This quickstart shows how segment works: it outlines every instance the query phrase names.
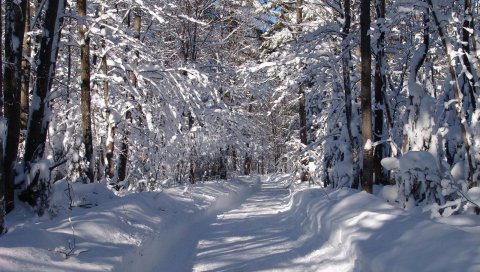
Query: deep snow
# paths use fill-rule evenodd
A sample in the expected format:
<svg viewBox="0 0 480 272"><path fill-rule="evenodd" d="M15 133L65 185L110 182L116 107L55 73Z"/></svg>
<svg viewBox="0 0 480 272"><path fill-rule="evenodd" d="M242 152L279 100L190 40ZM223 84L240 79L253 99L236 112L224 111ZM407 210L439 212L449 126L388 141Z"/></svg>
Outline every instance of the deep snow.
<svg viewBox="0 0 480 272"><path fill-rule="evenodd" d="M429 213L422 213L420 208L407 211L395 207L372 195L348 189L331 190L295 183L288 174L272 176L244 178L222 182L213 182L169 189L161 192L144 192L116 196L101 184L74 185L74 206L72 212L64 207L70 202L64 193L66 183L57 183L55 203L58 214L51 219L47 217L31 219L31 212L21 205L7 217L9 232L0 238L0 271L480 271L480 218L474 215L452 216L448 218L430 219ZM72 227L75 232L75 248L70 256L65 256L73 242Z"/></svg>

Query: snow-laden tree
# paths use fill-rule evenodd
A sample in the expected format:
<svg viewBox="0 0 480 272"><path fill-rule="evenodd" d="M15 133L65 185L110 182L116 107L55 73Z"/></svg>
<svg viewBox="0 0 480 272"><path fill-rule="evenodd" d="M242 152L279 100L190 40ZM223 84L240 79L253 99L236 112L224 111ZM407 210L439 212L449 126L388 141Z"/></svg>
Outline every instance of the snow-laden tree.
<svg viewBox="0 0 480 272"><path fill-rule="evenodd" d="M22 102L3 106L9 124L4 158L11 177L23 182L21 198L44 211L50 184L64 178L72 182L88 180L107 183L116 189L148 190L180 183L228 177L233 174L267 173L276 171L295 172L300 180L308 180L334 187L350 186L372 192L372 184L393 184L400 196L395 201L405 206L436 203L441 207L462 198L468 188L478 186L479 134L478 86L476 43L478 31L476 3L469 1L369 1L331 0L261 1L193 0L153 1L122 0L118 1L51 0L36 4L20 1L33 11L22 13L24 37L15 44L17 58L9 61L4 70L18 79L20 88L13 88L4 80L6 102L11 100L8 90L14 90ZM30 107L26 134L18 134L23 114ZM433 158L435 163L415 168L414 161L419 158ZM397 167L380 163L384 157L395 157L386 160L403 162ZM6 37L17 37L7 30ZM62 10L50 10L57 4Z"/></svg>

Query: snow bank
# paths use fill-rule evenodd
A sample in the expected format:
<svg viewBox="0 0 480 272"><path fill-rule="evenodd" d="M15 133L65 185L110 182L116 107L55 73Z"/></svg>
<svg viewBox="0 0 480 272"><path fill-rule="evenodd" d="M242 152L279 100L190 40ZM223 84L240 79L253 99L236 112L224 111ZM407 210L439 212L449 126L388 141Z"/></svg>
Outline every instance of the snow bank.
<svg viewBox="0 0 480 272"><path fill-rule="evenodd" d="M480 222L480 218L476 216L453 216L449 218L442 218L437 221L429 219L427 214L416 211L408 212L395 207L372 195L348 189L341 189L328 192L328 197L323 189L309 189L295 193L291 207L295 207L296 213L305 215L308 219L305 223L305 230L324 238L316 238L319 245L318 249L297 261L298 263L322 259L321 271L480 271Z"/></svg>
<svg viewBox="0 0 480 272"><path fill-rule="evenodd" d="M101 184L74 184L70 191L66 183L55 183L55 193L53 201L53 210L58 214L51 219L47 217L38 218L26 207L20 204L7 218L9 232L0 238L0 270L5 272L14 271L117 271L129 262L133 255L144 254L145 244L170 234L172 229L187 225L196 219L229 207L247 196L249 192L255 188L255 183L238 180L224 182L216 182L169 189L159 192L146 192L129 194L121 197L114 194ZM136 270L143 271L142 266L137 266ZM75 207L71 210L67 209L70 204Z"/></svg>

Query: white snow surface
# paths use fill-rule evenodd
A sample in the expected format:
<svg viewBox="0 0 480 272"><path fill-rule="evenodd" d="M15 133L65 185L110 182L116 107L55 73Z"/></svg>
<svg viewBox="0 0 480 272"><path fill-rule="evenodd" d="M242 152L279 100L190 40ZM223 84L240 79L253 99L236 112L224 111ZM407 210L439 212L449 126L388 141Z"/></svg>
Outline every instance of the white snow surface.
<svg viewBox="0 0 480 272"><path fill-rule="evenodd" d="M211 182L168 189L161 192L142 192L117 196L100 184L74 184L74 207L71 212L60 205L69 198L58 193L67 188L65 183L55 184L56 193L53 202L58 212L57 216L31 219L31 212L20 204L6 219L10 231L0 238L0 271L11 271L480 271L480 218L475 215L460 215L447 218L433 219L416 209L404 211L373 195L349 189L332 190L295 182L288 174L267 176L244 177L224 182ZM73 241L72 225L75 232L75 248L67 259L63 253ZM476 197L477 192L472 192L472 197Z"/></svg>

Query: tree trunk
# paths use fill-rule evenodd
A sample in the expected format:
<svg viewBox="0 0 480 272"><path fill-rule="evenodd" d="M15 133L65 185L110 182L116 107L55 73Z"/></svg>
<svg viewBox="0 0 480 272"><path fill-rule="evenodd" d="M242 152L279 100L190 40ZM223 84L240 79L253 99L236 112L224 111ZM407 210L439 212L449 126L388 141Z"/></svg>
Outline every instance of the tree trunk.
<svg viewBox="0 0 480 272"><path fill-rule="evenodd" d="M409 88L413 86L417 85L417 79L420 68L422 67L426 59L429 47L429 11L428 7L424 14L424 18L423 43L419 45L418 50L414 55L413 59L411 63L410 68L408 83ZM409 117L408 124L409 122L408 128L403 133L403 139L402 148L404 153L408 152L411 148L411 144L413 140L408 138L408 136L413 134L417 122L422 99L421 98L426 94L420 93L416 90L410 90L409 99L409 107L407 110ZM414 101L420 101L415 103L414 105ZM409 129L411 133L409 134L408 131Z"/></svg>
<svg viewBox="0 0 480 272"><path fill-rule="evenodd" d="M5 179L3 173L4 168L3 157L3 151L4 137L3 133L1 134L0 135L0 235L4 234L6 231L5 221L6 209L5 204L6 206L5 195ZM1 116L0 127L0 131L4 131L6 126L6 120L2 117ZM1 2L0 4L0 11L1 9ZM1 26L0 28L0 34L1 32ZM1 19L0 21L0 26L1 24Z"/></svg>
<svg viewBox="0 0 480 272"><path fill-rule="evenodd" d="M303 6L304 0L297 0L296 5L296 15L297 31L299 34L302 30L302 26L301 25L303 22Z"/></svg>
<svg viewBox="0 0 480 272"><path fill-rule="evenodd" d="M467 74L463 74L463 88L467 94L463 95L469 97L471 106L474 109L471 111L475 111L477 107L476 103L475 92L475 87L476 89L475 83L478 79L478 77L469 58L470 54L470 37L471 35L469 31L473 29L473 21L471 4L471 0L464 0L464 19L462 31L462 47L463 53L461 58L464 70Z"/></svg>
<svg viewBox="0 0 480 272"><path fill-rule="evenodd" d="M348 137L349 145L349 151L351 155L351 161L353 173L351 188L358 188L359 183L359 179L357 169L357 156L355 150L355 141L352 130L353 130L352 124L353 114L352 105L351 82L350 74L351 52L349 46L350 37L351 17L351 9L350 0L344 0L343 4L344 10L344 25L342 31L343 36L342 45L342 64L343 86L344 90L345 110Z"/></svg>
<svg viewBox="0 0 480 272"><path fill-rule="evenodd" d="M4 174L6 190L6 213L10 212L14 207L14 186L15 174L14 169L17 158L20 128L20 97L21 75L22 47L21 41L24 41L24 16L23 14L27 4L27 0L22 0L17 3L14 1L6 1L5 22L5 57L8 65L5 65L4 78L4 113L7 120L7 135L5 147L4 166Z"/></svg>
<svg viewBox="0 0 480 272"><path fill-rule="evenodd" d="M299 96L299 109L300 129L300 139L302 144L307 145L308 142L307 137L307 122L305 106L305 95L303 83L301 84L300 84L298 92Z"/></svg>
<svg viewBox="0 0 480 272"><path fill-rule="evenodd" d="M299 134L300 140L302 144L307 145L308 140L307 137L307 122L305 106L305 99L304 82L300 82L298 87L299 103L299 111L300 129ZM302 30L301 25L303 21L303 0L297 0L296 15L297 31L299 35Z"/></svg>
<svg viewBox="0 0 480 272"><path fill-rule="evenodd" d="M0 117L4 118L4 113L3 109L4 105L4 101L3 96L4 98L3 87L3 51L4 51L2 35L3 33L3 22L1 17L2 5L3 1L0 1ZM2 169L3 167L3 152L2 152L0 160L2 161ZM0 172L0 175L4 176L3 175L3 168ZM2 178L2 179L4 183L4 179Z"/></svg>
<svg viewBox="0 0 480 272"><path fill-rule="evenodd" d="M244 173L245 175L249 175L251 171L251 159L247 152L245 155L244 166Z"/></svg>
<svg viewBox="0 0 480 272"><path fill-rule="evenodd" d="M5 220L4 218L6 213L6 209L5 204L6 206L5 195L5 179L3 174L4 170L3 153L3 149L4 135L0 133L0 235L6 232L5 224ZM2 27L3 23L0 15L0 118L2 119L1 124L3 126L1 129L2 131L5 130L5 120L3 117L3 41L1 37L3 31ZM2 9L2 1L0 1L0 13Z"/></svg>
<svg viewBox="0 0 480 272"><path fill-rule="evenodd" d="M85 155L87 163L86 175L90 183L94 181L94 165L95 167L93 152L92 125L91 122L91 99L90 76L90 38L86 35L87 29L87 24L86 20L87 14L86 12L87 8L87 0L77 0L77 10L79 17L79 28L80 50L80 69L81 91L81 101L82 123L82 133L85 149Z"/></svg>
<svg viewBox="0 0 480 272"><path fill-rule="evenodd" d="M473 56L472 57L475 64L476 72L480 71L480 65L478 53L477 48L477 38L475 37L478 37L474 18L478 18L479 8L478 1L475 1L473 7L471 6L472 15L472 19L470 22L471 27L473 30L473 32L471 36L472 38L470 45L473 52ZM479 87L475 88L476 92L478 92L478 88ZM473 4L471 2L470 0L470 4Z"/></svg>
<svg viewBox="0 0 480 272"><path fill-rule="evenodd" d="M29 60L25 58L22 58L21 66L22 70L21 94L20 103L20 115L21 129L26 129L28 120L29 108L29 102L30 80L30 73L31 69ZM30 21L31 7L29 1L26 1L25 10L23 13L24 17L24 33L25 33L23 41L23 56L31 56L31 39L30 35L25 34L30 31Z"/></svg>
<svg viewBox="0 0 480 272"><path fill-rule="evenodd" d="M38 56L37 76L35 81L32 101L36 106L30 111L25 151L24 161L26 176L30 176L30 168L32 164L37 162L43 158L49 121L49 117L47 113L49 109L49 96L51 89L53 79L55 75L56 60L58 53L58 45L60 40L61 30L61 25L63 21L63 16L65 8L65 0L49 0L45 5L47 8L45 16L44 29L42 34ZM25 201L34 206L35 206L38 200L44 193L45 187L37 177L32 182L23 193Z"/></svg>
<svg viewBox="0 0 480 272"><path fill-rule="evenodd" d="M236 150L237 149L233 148L232 153L232 159L233 171L236 171L237 169L237 159Z"/></svg>
<svg viewBox="0 0 480 272"><path fill-rule="evenodd" d="M67 80L65 88L66 88L66 101L67 107L70 102L70 90L72 74L72 51L71 47L72 40L71 35L68 35L67 42L68 40L68 45L66 45L67 49ZM69 33L73 33L73 32L71 28L71 18L68 18L68 23L69 27L68 31ZM65 8L69 9L65 12L71 12L71 8L69 5Z"/></svg>
<svg viewBox="0 0 480 272"><path fill-rule="evenodd" d="M372 118L371 95L371 54L370 37L368 34L370 27L371 20L370 15L370 0L361 0L361 7L360 23L361 31L361 44L360 46L361 54L361 117L362 122L361 124L363 141L363 155L362 178L361 184L363 190L371 194L373 190L373 170L374 160L372 142Z"/></svg>
<svg viewBox="0 0 480 272"><path fill-rule="evenodd" d="M374 132L373 141L376 142L383 140L384 133L383 128L384 124L383 119L383 103L384 101L383 96L386 91L385 60L385 51L384 47L385 39L385 33L383 28L385 17L385 0L376 0L375 4L377 16L377 26L380 33L377 41L375 71L375 81L374 86L375 100L374 123ZM383 174L381 163L380 163L384 156L384 143L375 146L374 172L374 176L376 184L385 182L385 178Z"/></svg>
<svg viewBox="0 0 480 272"><path fill-rule="evenodd" d="M107 160L106 173L107 175L110 179L114 177L115 173L115 169L113 161L114 153L114 145L115 133L116 125L114 121L108 120L107 134L106 145L106 151L105 155ZM107 110L107 111L107 116L111 115L109 110Z"/></svg>
<svg viewBox="0 0 480 272"><path fill-rule="evenodd" d="M125 117L126 119L124 136L123 137L120 149L120 154L118 166L118 180L120 181L124 181L126 177L127 170L128 154L128 143L129 143L128 139L129 135L128 130L128 125L132 123L132 114L130 110L128 110Z"/></svg>
<svg viewBox="0 0 480 272"><path fill-rule="evenodd" d="M113 161L114 153L115 132L116 126L115 120L111 120L110 116L109 89L108 79L107 78L108 74L107 57L105 37L102 37L101 48L102 46L102 55L100 69L104 77L102 87L104 99L107 110L106 114L107 126L106 150L105 154L106 160L107 165L105 170L107 176L111 179L115 176L115 166Z"/></svg>
<svg viewBox="0 0 480 272"><path fill-rule="evenodd" d="M129 135L128 128L131 123L132 125L132 113L130 109L126 111L125 119L126 119L124 135L121 146L121 152L119 160L118 169L118 177L119 181L124 181L126 177L126 170L128 158L128 141ZM134 29L134 38L140 40L141 24L141 17L139 9L135 9L133 13L134 13L133 27ZM135 89L137 86L137 78L134 71L130 71L130 78L131 84ZM136 52L137 58L133 62L135 67L138 63L138 52ZM132 101L134 96L131 96Z"/></svg>

